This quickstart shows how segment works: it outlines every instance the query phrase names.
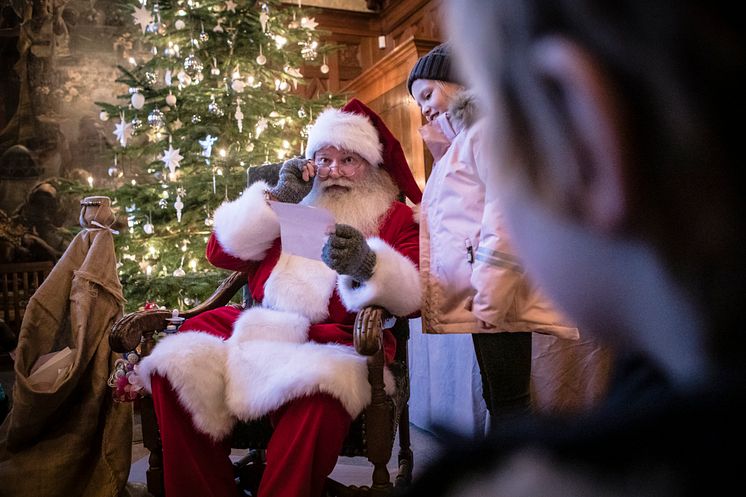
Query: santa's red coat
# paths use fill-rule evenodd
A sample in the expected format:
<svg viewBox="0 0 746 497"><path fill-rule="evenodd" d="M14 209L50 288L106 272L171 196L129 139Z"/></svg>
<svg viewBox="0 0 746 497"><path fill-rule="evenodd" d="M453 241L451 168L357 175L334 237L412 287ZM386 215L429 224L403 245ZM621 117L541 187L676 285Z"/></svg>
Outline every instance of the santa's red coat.
<svg viewBox="0 0 746 497"><path fill-rule="evenodd" d="M353 352L352 328L356 312L367 305L380 305L399 317L418 313L421 295L417 264L419 253L418 227L409 206L395 201L382 220L378 236L366 240L377 256L373 276L360 284L348 276L338 275L322 263L282 252L276 215L267 205L263 197L264 184L258 183L248 188L238 200L224 204L215 214L215 231L208 242L207 257L216 267L246 272L251 293L257 307L243 311L230 306L202 314L198 320L185 323L184 328L208 333L182 333L162 341L140 367L146 375L155 372L169 378L199 429L218 438L229 432L235 419L254 419L277 409L290 399L322 392L338 398L353 418L368 404L370 396L365 359ZM385 359L392 360L396 346L394 336L386 330L384 340ZM193 379L194 370L201 368L201 378Z"/></svg>

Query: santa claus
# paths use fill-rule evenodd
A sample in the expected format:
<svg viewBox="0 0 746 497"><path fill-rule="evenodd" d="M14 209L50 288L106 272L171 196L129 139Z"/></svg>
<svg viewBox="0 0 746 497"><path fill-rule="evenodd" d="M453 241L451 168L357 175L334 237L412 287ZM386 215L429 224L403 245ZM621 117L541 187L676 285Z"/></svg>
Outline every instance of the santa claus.
<svg viewBox="0 0 746 497"><path fill-rule="evenodd" d="M365 359L354 352L352 330L355 312L368 305L380 305L398 317L416 313L420 306L420 285L418 273L418 227L409 206L397 200L401 191L416 204L421 197L400 145L377 114L355 99L341 109L329 109L320 114L309 133L305 159L293 159L283 164L276 187L259 181L246 189L238 199L223 204L215 213L214 231L207 246L207 258L218 267L246 272L255 306L244 310L230 306L204 313L185 322L178 334L160 341L152 353L141 362L140 373L152 393L162 439L166 495L175 496L236 496L227 438L237 420L253 420L269 414L275 428L267 450L267 463L259 491L259 496L321 496L325 479L334 467L351 422L371 400ZM337 224L322 250L321 261L296 256L281 250L279 221L267 199L325 207L335 215ZM392 360L397 345L391 332L384 332L385 360Z"/></svg>

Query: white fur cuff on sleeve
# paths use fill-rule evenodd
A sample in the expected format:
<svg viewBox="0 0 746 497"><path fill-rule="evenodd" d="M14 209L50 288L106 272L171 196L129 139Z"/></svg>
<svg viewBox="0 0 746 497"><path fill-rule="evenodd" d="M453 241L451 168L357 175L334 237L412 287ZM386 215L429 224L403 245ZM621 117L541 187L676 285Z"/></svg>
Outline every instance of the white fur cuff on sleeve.
<svg viewBox="0 0 746 497"><path fill-rule="evenodd" d="M348 310L356 312L369 305L380 305L396 316L406 316L420 309L421 303L421 290L419 273L414 263L382 240L378 238L372 238L367 240L369 246L376 254L376 262L372 277L355 288L353 278L347 275L339 275L337 285L342 302Z"/></svg>
<svg viewBox="0 0 746 497"><path fill-rule="evenodd" d="M216 211L214 217L214 228L215 234L222 248L229 254L244 260L258 260L262 258L280 233L279 223L276 215L267 204L264 197L264 190L268 188L267 182L257 181L245 190L241 196L235 200L223 203Z"/></svg>

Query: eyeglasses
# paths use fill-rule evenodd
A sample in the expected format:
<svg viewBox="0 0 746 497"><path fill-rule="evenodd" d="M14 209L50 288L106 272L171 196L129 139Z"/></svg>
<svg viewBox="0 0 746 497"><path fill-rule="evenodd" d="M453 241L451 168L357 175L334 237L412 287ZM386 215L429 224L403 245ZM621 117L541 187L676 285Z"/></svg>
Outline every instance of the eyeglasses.
<svg viewBox="0 0 746 497"><path fill-rule="evenodd" d="M316 172L320 178L327 178L330 174L332 169L335 169L340 176L350 177L356 174L363 162L363 160L353 155L343 155L341 158L333 159L329 157L323 156L315 158L314 163L317 168Z"/></svg>

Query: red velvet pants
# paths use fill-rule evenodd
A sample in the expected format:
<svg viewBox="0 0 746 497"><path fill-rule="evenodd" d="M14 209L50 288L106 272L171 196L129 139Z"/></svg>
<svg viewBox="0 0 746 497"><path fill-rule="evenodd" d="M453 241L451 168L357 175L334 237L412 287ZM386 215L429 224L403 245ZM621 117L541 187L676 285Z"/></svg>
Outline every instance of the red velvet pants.
<svg viewBox="0 0 746 497"><path fill-rule="evenodd" d="M274 431L267 449L267 462L259 490L259 497L321 497L325 480L334 468L344 440L353 420L338 400L325 393L291 400L271 415ZM152 394L163 446L163 462L166 497L236 497L238 493L229 456L230 448L228 441L215 441L195 428L190 415L182 405L168 380L155 374L152 378ZM228 317L217 312L209 312L187 321L181 329L207 330L216 335L226 337L237 314L229 311Z"/></svg>

